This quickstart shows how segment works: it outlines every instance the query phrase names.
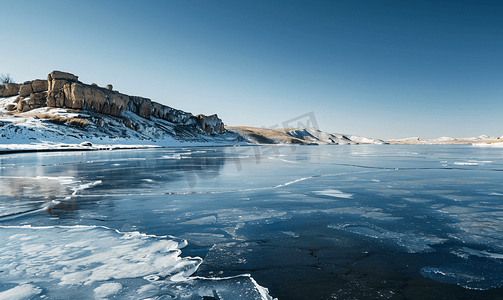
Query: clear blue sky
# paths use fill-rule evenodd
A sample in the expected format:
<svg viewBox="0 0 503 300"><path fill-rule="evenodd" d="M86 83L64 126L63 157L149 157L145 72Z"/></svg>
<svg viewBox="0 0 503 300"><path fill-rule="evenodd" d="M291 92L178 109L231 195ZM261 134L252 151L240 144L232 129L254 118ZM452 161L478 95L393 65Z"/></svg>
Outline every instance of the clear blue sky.
<svg viewBox="0 0 503 300"><path fill-rule="evenodd" d="M498 136L503 134L503 1L315 1L229 0L201 1L197 0L149 1L1 1L0 73L9 73L17 82L46 77L53 69L77 74L82 82L104 86L110 83L120 92L147 97L155 101L196 114L217 114L229 125L271 126L311 111L315 114L321 130L384 139L417 136L424 138L477 136L482 134Z"/></svg>

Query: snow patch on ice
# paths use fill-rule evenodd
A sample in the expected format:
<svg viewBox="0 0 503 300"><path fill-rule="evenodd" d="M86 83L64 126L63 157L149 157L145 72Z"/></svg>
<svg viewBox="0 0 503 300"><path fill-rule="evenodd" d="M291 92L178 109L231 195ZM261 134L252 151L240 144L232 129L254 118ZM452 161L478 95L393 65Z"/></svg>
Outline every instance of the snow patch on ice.
<svg viewBox="0 0 503 300"><path fill-rule="evenodd" d="M297 238L299 237L299 234L296 233L291 231L283 231L281 232L287 235L292 237Z"/></svg>
<svg viewBox="0 0 503 300"><path fill-rule="evenodd" d="M479 147L503 147L503 142L497 142L493 143L473 143L472 146Z"/></svg>
<svg viewBox="0 0 503 300"><path fill-rule="evenodd" d="M196 270L203 260L197 257L181 257L181 249L186 245L186 241L173 238L160 237L134 232L123 233L105 227L93 226L46 226L42 227L20 226L0 226L0 252L0 280L8 289L0 292L0 299L29 299L45 290L64 293L65 287L70 286L85 298L102 298L111 296L122 299L170 296L174 298L186 297L193 299L218 295L219 299L272 299L268 294L266 289L260 286L248 274L229 278L208 279L199 277L189 278ZM59 298L64 298L65 294L60 294Z"/></svg>
<svg viewBox="0 0 503 300"><path fill-rule="evenodd" d="M152 274L171 277L180 274L187 276L201 263L201 258L187 258L183 259L179 257L183 243L172 240L158 239L136 233L128 233L122 234L102 227L86 226L58 227L18 227L0 226L2 239L10 241L2 246L0 260L1 277L6 281L14 282L21 279L37 282L51 278L59 285L87 285L112 279L143 277ZM31 237L27 240L19 237L22 236Z"/></svg>
<svg viewBox="0 0 503 300"><path fill-rule="evenodd" d="M0 292L0 299L19 300L31 299L42 292L42 289L34 285L30 284L21 284L13 288L3 292Z"/></svg>
<svg viewBox="0 0 503 300"><path fill-rule="evenodd" d="M122 284L115 282L111 282L113 283L105 283L98 287L94 289L95 297L99 299L102 298L115 294L121 290L122 288Z"/></svg>
<svg viewBox="0 0 503 300"><path fill-rule="evenodd" d="M343 192L338 190L328 189L330 190L320 191L313 191L316 195L327 196L331 197L340 198L352 199L354 194L346 193Z"/></svg>
<svg viewBox="0 0 503 300"><path fill-rule="evenodd" d="M454 165L459 165L474 166L478 166L479 164L480 163L472 162L454 162Z"/></svg>

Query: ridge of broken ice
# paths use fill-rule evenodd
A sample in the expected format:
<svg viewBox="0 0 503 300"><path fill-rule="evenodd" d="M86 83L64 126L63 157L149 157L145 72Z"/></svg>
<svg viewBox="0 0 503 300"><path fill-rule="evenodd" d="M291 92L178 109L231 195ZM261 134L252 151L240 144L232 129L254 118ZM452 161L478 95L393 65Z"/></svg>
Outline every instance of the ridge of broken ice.
<svg viewBox="0 0 503 300"><path fill-rule="evenodd" d="M249 276L238 276L231 279L223 278L219 281L206 279L201 277L189 278L197 269L202 262L200 257L180 257L181 249L186 246L186 241L146 235L138 232L124 233L101 226L46 226L42 227L22 226L0 226L0 239L5 242L0 245L0 280L8 290L0 291L0 296L19 295L33 296L42 293L49 293L53 297L64 295L67 288L79 288L79 293L88 298L93 295L99 298L114 294L120 297L153 297L165 295L185 295L214 296L214 292L225 296L218 299L272 299L265 288L261 287ZM190 289L182 288L191 285Z"/></svg>

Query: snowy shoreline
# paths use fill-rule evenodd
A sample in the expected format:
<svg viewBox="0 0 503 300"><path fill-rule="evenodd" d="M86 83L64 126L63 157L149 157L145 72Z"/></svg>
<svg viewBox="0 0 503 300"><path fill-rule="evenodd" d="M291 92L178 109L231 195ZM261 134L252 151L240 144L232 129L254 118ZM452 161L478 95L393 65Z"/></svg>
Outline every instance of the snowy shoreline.
<svg viewBox="0 0 503 300"><path fill-rule="evenodd" d="M155 149L189 147L219 147L242 146L249 146L249 144L241 143L234 144L222 143L188 142L172 143L168 145L142 144L93 144L89 142L84 142L79 144L69 144L65 143L53 144L44 144L40 143L26 144L0 144L0 155L5 154L25 153L44 152L58 152L81 151L101 151L124 150Z"/></svg>
<svg viewBox="0 0 503 300"><path fill-rule="evenodd" d="M115 150L183 147L265 145L325 145L374 144L410 144L414 145L421 144L429 145L438 144L469 144L480 147L503 147L503 137L491 137L483 135L478 137L468 138L454 138L444 137L432 140L424 140L417 137L413 138L390 140L385 141L358 136L324 132L312 127L303 128L273 129L240 126L236 127L227 126L224 132L211 135L192 125L180 125L153 117L146 119L130 112L123 112L117 117L105 115L87 111L77 111L65 109L44 107L21 113L12 114L5 108L10 104L14 103L16 97L0 99L0 154L35 152ZM67 120L82 120L85 125L76 125Z"/></svg>
<svg viewBox="0 0 503 300"><path fill-rule="evenodd" d="M0 154L28 153L39 152L56 152L79 151L89 151L112 150L148 149L153 148L163 148L159 146L130 145L132 146L120 145L104 145L82 146L78 144L65 144L57 145L50 147L43 148L37 147L38 145L12 144L6 145L0 145ZM6 146L8 147L1 147Z"/></svg>

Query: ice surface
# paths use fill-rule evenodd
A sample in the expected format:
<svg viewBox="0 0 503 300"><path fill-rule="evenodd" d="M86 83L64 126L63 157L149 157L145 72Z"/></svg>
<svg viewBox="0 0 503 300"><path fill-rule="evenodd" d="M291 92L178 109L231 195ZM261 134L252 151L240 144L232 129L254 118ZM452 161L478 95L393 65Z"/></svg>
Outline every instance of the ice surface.
<svg viewBox="0 0 503 300"><path fill-rule="evenodd" d="M184 295L191 294L203 296L213 296L213 292L225 295L242 294L245 299L270 299L266 291L247 276L232 279L208 280L203 278L189 279L201 263L202 259L195 257L180 258L181 250L186 244L183 240L177 240L145 235L137 232L123 233L103 227L89 226L52 226L42 227L20 226L1 226L0 237L3 242L0 246L0 280L5 284L14 284L27 281L32 284L19 284L13 288L2 292L2 296L16 295L29 297L48 290L54 293L66 286L80 287L87 298L92 294L97 298L103 298L112 295L123 297L148 294L149 297L165 295ZM218 299L236 299L229 296L225 296ZM183 286L195 288L179 290ZM123 289L124 284L128 284L127 289Z"/></svg>
<svg viewBox="0 0 503 300"><path fill-rule="evenodd" d="M483 290L500 287L503 285L503 275L499 271L501 267L488 264L482 264L470 262L466 262L463 264L455 264L450 266L432 267L428 266L421 269L421 273L426 277L438 281L458 285L468 289Z"/></svg>
<svg viewBox="0 0 503 300"><path fill-rule="evenodd" d="M296 233L291 231L283 231L283 233L287 235L292 237L297 238L299 237L299 234Z"/></svg>
<svg viewBox="0 0 503 300"><path fill-rule="evenodd" d="M88 285L113 279L134 278L152 275L168 278L184 276L189 276L201 262L200 258L186 259L180 259L179 255L184 243L171 240L159 239L136 233L128 233L122 234L106 228L89 226L55 227L32 227L28 226L14 227L2 227L0 234L3 240L8 242L3 247L0 258L2 263L2 278L12 281L21 280L41 281L50 276L56 284L65 285ZM11 268L4 268L7 264Z"/></svg>
<svg viewBox="0 0 503 300"><path fill-rule="evenodd" d="M373 228L357 226L349 224L340 226L332 224L328 228L339 229L376 239L387 240L392 243L394 243L406 249L408 253L431 252L435 251L430 245L441 244L447 240L436 236L428 235L418 235L412 232L407 233L403 233L391 231L375 226Z"/></svg>
<svg viewBox="0 0 503 300"><path fill-rule="evenodd" d="M502 278L487 273L502 274L501 253L503 206L501 202L501 174L503 163L499 149L459 146L380 146L348 145L343 147L324 146L282 147L218 147L155 149L74 153L51 153L0 155L0 206L1 238L9 243L0 243L0 282L7 282L0 290L6 292L24 284L33 285L25 290L38 291L43 296L61 295L65 289L85 297L132 298L174 297L183 294L190 298L238 299L242 292L251 296L247 299L267 299L251 276L246 276L247 270L259 270L246 255L256 241L269 240L278 241L291 240L293 248L306 249L305 236L322 236L335 241L343 236L362 241L388 253L408 255L425 277L473 288L485 289L498 285ZM221 256L221 264L212 266L211 274L217 275L221 266L240 266L221 276L243 275L216 280L193 276L206 265L197 257L214 257L219 248L238 243L243 244L242 252ZM275 257L262 257L258 250L256 254L267 269ZM477 163L479 166L457 165L453 162ZM273 289L272 283L262 284Z"/></svg>

